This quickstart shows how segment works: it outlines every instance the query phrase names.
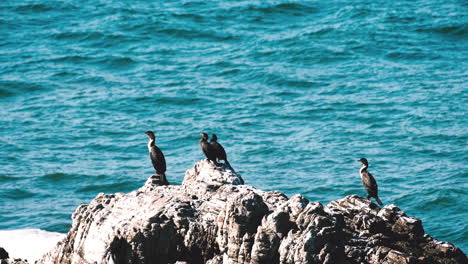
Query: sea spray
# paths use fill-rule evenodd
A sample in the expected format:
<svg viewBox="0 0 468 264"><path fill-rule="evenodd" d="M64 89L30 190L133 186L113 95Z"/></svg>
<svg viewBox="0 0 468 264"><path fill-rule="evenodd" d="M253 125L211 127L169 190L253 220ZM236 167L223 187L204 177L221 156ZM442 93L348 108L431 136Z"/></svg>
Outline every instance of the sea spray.
<svg viewBox="0 0 468 264"><path fill-rule="evenodd" d="M54 232L50 232L38 229L19 229L15 230L0 230L0 246L4 248L9 254L10 258L16 258L27 259L29 263L34 263L34 261L38 259L45 253L54 247L56 243L65 237L65 234Z"/></svg>

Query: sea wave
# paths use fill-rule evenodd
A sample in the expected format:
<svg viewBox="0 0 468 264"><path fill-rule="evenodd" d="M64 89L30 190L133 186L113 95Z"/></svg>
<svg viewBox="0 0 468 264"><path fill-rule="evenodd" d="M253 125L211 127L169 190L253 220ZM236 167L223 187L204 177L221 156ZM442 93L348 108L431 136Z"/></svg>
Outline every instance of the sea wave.
<svg viewBox="0 0 468 264"><path fill-rule="evenodd" d="M9 254L10 258L16 258L27 259L30 264L37 260L44 254L53 248L56 244L58 242L65 237L65 234L37 229L19 229L15 230L0 230L0 246L4 248Z"/></svg>

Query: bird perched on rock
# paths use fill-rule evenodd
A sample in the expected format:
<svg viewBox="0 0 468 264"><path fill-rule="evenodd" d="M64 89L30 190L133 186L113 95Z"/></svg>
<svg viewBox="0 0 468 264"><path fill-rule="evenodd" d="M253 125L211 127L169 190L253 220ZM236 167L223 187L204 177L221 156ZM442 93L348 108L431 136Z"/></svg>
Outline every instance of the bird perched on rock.
<svg viewBox="0 0 468 264"><path fill-rule="evenodd" d="M216 134L212 134L211 141L210 139L210 144L212 145L214 150L216 154L216 158L219 160L221 160L226 161L227 159L225 150L221 144L217 142L217 138Z"/></svg>
<svg viewBox="0 0 468 264"><path fill-rule="evenodd" d="M368 163L367 159L363 158L362 158L358 160L359 163L360 161L363 165L360 170L360 174L362 182L367 192L367 199L374 198L380 206L384 205L378 197L378 188L377 183L375 179L372 175L372 174L367 171L368 167Z"/></svg>
<svg viewBox="0 0 468 264"><path fill-rule="evenodd" d="M217 137L216 134L212 134L211 141L210 139L210 144L212 145L216 155L216 157L218 161L223 160L225 164L226 167L231 170L234 171L227 159L227 155L223 146L217 141Z"/></svg>
<svg viewBox="0 0 468 264"><path fill-rule="evenodd" d="M164 156L161 150L155 145L155 141L156 139L154 134L153 131L146 131L145 134L147 134L149 138L148 147L148 148L153 166L156 171L156 173L162 175L164 179L161 179L167 183L167 180L165 175L166 169L166 161Z"/></svg>
<svg viewBox="0 0 468 264"><path fill-rule="evenodd" d="M213 146L213 145L208 142L208 135L205 133L201 132L198 134L202 136L202 137L199 142L203 152L207 158L207 159L216 163L216 157L217 159L216 151Z"/></svg>

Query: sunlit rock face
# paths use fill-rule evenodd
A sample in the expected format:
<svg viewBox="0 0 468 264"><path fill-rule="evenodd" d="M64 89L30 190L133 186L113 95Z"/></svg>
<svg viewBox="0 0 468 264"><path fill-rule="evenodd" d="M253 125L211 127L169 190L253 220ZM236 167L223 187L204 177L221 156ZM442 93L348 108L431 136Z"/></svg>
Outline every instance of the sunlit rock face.
<svg viewBox="0 0 468 264"><path fill-rule="evenodd" d="M421 221L407 216L393 204L380 208L368 200L355 195L348 196L324 206L318 202L310 202L301 195L295 195L290 198L277 191L266 192L244 184L241 176L207 160L202 160L186 172L183 185L167 185L156 175L151 176L142 188L130 193L100 194L89 204L79 206L73 215L73 225L67 236L54 249L43 256L38 263L253 263L468 263L465 254L452 244L438 241L425 234Z"/></svg>

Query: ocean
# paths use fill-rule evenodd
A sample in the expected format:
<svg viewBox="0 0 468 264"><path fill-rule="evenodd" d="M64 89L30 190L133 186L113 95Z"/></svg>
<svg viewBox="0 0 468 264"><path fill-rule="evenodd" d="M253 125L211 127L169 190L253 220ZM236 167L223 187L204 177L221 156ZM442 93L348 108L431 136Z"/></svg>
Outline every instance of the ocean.
<svg viewBox="0 0 468 264"><path fill-rule="evenodd" d="M426 232L437 239L450 242L468 252L468 147L468 121L466 117L468 82L468 2L452 0L392 1L122 1L55 1L0 1L0 230L33 230L66 233L71 226L71 215L80 204L88 203L99 193L129 192L140 187L154 171L148 156L146 130L155 130L158 145L166 155L168 180L173 184L181 184L185 171L204 157L198 143L200 132L215 133L227 152L230 163L248 184L264 190L278 190L288 195L300 193L312 201L328 202L352 194L366 196L359 177L359 158L366 157L379 186L379 195L384 204L395 204L410 216L422 219Z"/></svg>

